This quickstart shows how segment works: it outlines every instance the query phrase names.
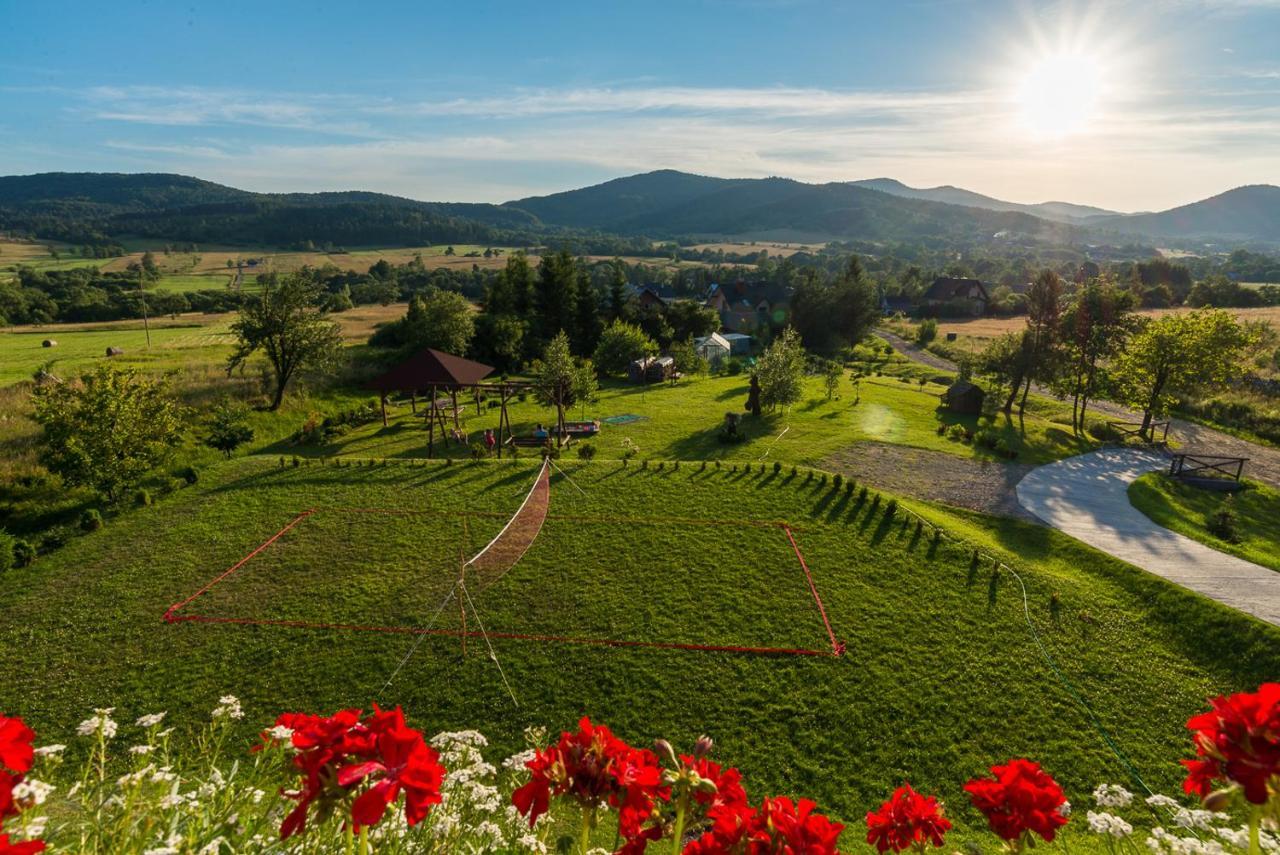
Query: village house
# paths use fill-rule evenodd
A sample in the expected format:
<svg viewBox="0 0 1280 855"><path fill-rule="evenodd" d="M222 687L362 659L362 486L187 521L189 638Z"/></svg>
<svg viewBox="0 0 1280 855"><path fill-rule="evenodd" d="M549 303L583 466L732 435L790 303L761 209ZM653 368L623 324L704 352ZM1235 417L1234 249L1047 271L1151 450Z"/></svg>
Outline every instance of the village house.
<svg viewBox="0 0 1280 855"><path fill-rule="evenodd" d="M720 316L722 331L749 334L785 326L790 317L790 292L782 286L767 284L750 284L740 281L730 285L712 285L705 302L706 306L717 311Z"/></svg>
<svg viewBox="0 0 1280 855"><path fill-rule="evenodd" d="M985 313L991 298L984 285L976 279L951 277L937 277L923 296L923 305L931 315L964 315L979 316Z"/></svg>

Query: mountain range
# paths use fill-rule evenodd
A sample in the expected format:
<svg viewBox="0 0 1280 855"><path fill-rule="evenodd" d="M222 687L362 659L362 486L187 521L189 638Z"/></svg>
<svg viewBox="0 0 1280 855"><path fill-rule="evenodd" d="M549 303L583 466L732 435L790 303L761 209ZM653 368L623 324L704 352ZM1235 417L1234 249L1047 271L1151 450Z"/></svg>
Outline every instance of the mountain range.
<svg viewBox="0 0 1280 855"><path fill-rule="evenodd" d="M573 190L496 204L420 201L364 191L272 194L255 193L177 174L57 173L0 177L0 229L74 241L135 236L207 243L287 245L308 241L345 245L532 242L586 232L655 239L732 237L801 240L940 241L959 244L1004 239L1054 244L1134 241L1203 241L1280 246L1280 186L1251 185L1163 212L1127 214L1067 202L1013 203L955 187L913 188L889 178L810 184L784 178L727 179L661 169Z"/></svg>

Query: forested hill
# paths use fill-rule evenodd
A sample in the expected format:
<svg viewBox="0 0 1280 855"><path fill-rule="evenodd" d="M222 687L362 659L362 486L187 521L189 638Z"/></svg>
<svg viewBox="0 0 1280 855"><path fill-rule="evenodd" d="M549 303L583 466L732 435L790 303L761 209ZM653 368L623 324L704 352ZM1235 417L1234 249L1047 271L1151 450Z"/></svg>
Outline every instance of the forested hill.
<svg viewBox="0 0 1280 855"><path fill-rule="evenodd" d="M1273 185L1250 185L1237 188L1207 199L1161 212L1093 219L1090 224L1160 237L1197 236L1239 241L1259 241L1280 244L1280 187Z"/></svg>
<svg viewBox="0 0 1280 855"><path fill-rule="evenodd" d="M338 245L457 243L507 243L533 241L541 228L533 215L517 209L486 204L421 202L373 192L261 194L175 174L45 173L36 175L0 177L0 230L90 244L132 235L181 242L287 246L307 242Z"/></svg>
<svg viewBox="0 0 1280 855"><path fill-rule="evenodd" d="M617 179L582 189L508 202L505 207L529 212L547 224L597 228L622 234L644 234L655 237L687 235L720 236L756 236L779 234L816 239L855 238L874 240L988 240L998 233L1053 242L1072 242L1083 234L1078 229L1019 212L1002 212L901 197L847 183L809 184L782 178L748 179L721 179L664 170Z"/></svg>

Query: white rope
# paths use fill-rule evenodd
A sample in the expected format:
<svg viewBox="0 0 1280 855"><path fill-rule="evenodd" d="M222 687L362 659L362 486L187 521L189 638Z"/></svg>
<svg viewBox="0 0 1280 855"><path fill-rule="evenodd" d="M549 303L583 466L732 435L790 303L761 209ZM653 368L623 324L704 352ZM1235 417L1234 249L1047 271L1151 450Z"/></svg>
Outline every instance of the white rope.
<svg viewBox="0 0 1280 855"><path fill-rule="evenodd" d="M472 609L472 613L486 643L490 657L497 667L503 682L514 704L518 707L519 704L507 679L483 624L466 587L463 581L460 586L467 601Z"/></svg>
<svg viewBox="0 0 1280 855"><path fill-rule="evenodd" d="M495 543L499 541L524 510L536 490L537 484L550 462L549 459L544 459L543 465L534 481L533 485L529 490L516 513L511 517L498 534L493 537L485 547L465 563L464 567L472 565L492 547Z"/></svg>
<svg viewBox="0 0 1280 855"><path fill-rule="evenodd" d="M378 692L381 696L412 656L413 656L433 625L453 597L460 582L458 579L454 584L447 595L441 602L437 610L428 623L418 635L414 642Z"/></svg>
<svg viewBox="0 0 1280 855"><path fill-rule="evenodd" d="M765 451L757 460L763 460L767 457L774 447L790 429L788 425L774 440Z"/></svg>
<svg viewBox="0 0 1280 855"><path fill-rule="evenodd" d="M585 496L587 495L583 489L573 481L573 479L548 457L547 462L573 486L577 489L579 493Z"/></svg>

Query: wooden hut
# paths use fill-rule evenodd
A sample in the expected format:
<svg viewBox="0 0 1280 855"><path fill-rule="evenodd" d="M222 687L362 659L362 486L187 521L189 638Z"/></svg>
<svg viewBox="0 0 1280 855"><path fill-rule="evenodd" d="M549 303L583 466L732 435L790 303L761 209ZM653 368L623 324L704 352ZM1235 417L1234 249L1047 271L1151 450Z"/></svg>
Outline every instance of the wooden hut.
<svg viewBox="0 0 1280 855"><path fill-rule="evenodd" d="M383 424L387 424L386 404L388 396L394 393L409 395L415 413L418 394L426 394L429 404L425 412L429 431L428 456L433 454L435 428L439 426L443 440L449 437L446 418L452 416L455 431L459 429L459 416L458 391L475 390L477 395L482 381L495 370L490 366L433 349L427 348L415 354L400 364L370 381L366 386L380 393ZM503 415L505 419L506 386L502 386ZM448 396L445 400L437 397L442 392Z"/></svg>
<svg viewBox="0 0 1280 855"><path fill-rule="evenodd" d="M975 415L981 414L985 394L984 390L968 381L958 380L949 387L942 395L944 402L950 411L958 414Z"/></svg>
<svg viewBox="0 0 1280 855"><path fill-rule="evenodd" d="M659 383L671 379L675 373L675 362L673 357L669 356L645 357L634 361L629 365L629 380L634 383Z"/></svg>

